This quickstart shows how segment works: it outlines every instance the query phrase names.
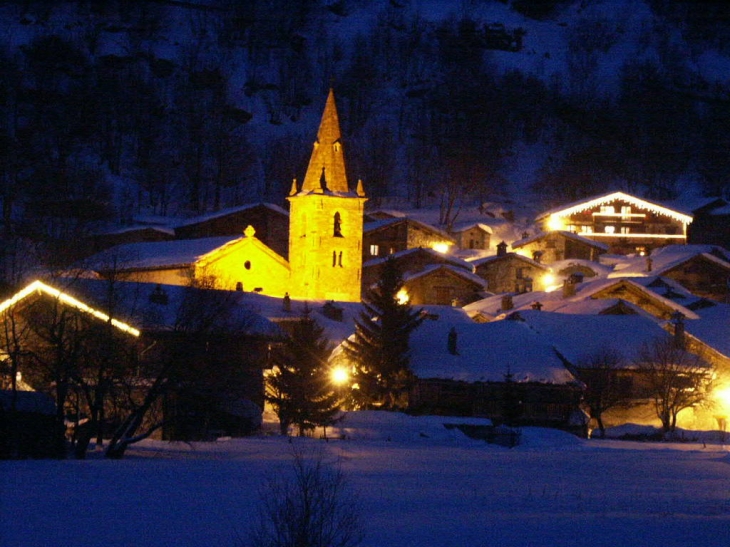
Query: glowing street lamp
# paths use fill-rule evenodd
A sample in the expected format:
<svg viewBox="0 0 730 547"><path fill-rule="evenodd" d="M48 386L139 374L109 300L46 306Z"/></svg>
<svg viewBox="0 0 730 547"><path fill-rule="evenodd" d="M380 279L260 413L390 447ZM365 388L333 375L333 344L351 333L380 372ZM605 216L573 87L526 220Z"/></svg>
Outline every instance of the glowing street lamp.
<svg viewBox="0 0 730 547"><path fill-rule="evenodd" d="M438 242L440 243L434 243L432 246L433 250L443 254L448 253L450 247L448 243L442 242Z"/></svg>
<svg viewBox="0 0 730 547"><path fill-rule="evenodd" d="M403 305L409 302L410 297L406 290L405 289L401 289L396 295L396 299L398 303L398 304Z"/></svg>
<svg viewBox="0 0 730 547"><path fill-rule="evenodd" d="M331 374L331 378L332 382L336 385L341 386L345 384L349 381L350 375L348 371L343 367L339 366L332 369Z"/></svg>

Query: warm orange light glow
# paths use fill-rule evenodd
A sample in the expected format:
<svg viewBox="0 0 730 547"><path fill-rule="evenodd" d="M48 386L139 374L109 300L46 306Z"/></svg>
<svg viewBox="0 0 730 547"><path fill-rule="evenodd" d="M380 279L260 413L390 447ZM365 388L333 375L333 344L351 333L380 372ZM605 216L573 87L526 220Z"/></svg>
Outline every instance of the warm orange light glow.
<svg viewBox="0 0 730 547"><path fill-rule="evenodd" d="M550 231L560 231L565 229L565 223L564 219L556 215L551 215L548 220L547 226Z"/></svg>
<svg viewBox="0 0 730 547"><path fill-rule="evenodd" d="M337 385L343 385L347 383L350 379L350 375L348 371L343 367L334 367L331 372L331 378L333 383Z"/></svg>
<svg viewBox="0 0 730 547"><path fill-rule="evenodd" d="M446 253L448 252L450 247L448 243L442 242L438 242L440 243L434 243L432 246L433 250L434 250L440 253Z"/></svg>
<svg viewBox="0 0 730 547"><path fill-rule="evenodd" d="M726 386L714 390L713 396L720 410L724 413L730 414L730 386Z"/></svg>
<svg viewBox="0 0 730 547"><path fill-rule="evenodd" d="M397 293L396 297L398 304L405 304L409 302L410 297L406 290L402 289Z"/></svg>
<svg viewBox="0 0 730 547"><path fill-rule="evenodd" d="M546 287L550 286L555 284L556 280L556 276L552 273L548 273L543 276L543 282Z"/></svg>

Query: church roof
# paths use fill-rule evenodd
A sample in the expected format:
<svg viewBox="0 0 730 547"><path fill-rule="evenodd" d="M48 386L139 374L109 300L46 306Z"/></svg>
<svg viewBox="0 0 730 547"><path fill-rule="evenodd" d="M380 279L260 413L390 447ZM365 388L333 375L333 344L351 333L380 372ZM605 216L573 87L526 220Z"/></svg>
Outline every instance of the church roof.
<svg viewBox="0 0 730 547"><path fill-rule="evenodd" d="M300 192L304 193L317 192L326 192L338 194L346 194L350 192L347 179L338 115L335 103L333 90L330 89L327 99L311 157Z"/></svg>

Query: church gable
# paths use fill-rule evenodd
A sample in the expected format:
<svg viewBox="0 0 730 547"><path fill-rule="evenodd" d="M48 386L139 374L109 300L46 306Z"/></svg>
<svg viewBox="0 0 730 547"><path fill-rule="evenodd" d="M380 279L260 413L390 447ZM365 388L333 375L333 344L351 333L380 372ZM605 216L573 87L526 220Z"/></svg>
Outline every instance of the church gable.
<svg viewBox="0 0 730 547"><path fill-rule="evenodd" d="M202 257L195 265L195 279L203 283L209 282L219 289L253 291L272 296L282 297L289 291L290 271L288 262L258 239L253 228L249 226L245 232L245 236Z"/></svg>

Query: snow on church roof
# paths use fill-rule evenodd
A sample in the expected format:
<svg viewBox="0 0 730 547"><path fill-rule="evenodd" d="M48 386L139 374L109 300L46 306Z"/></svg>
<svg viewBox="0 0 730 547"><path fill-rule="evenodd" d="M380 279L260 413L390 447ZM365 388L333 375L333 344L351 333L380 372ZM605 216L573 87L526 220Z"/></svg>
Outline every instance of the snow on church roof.
<svg viewBox="0 0 730 547"><path fill-rule="evenodd" d="M157 269L162 268L185 267L190 265L206 254L225 245L241 239L237 236L221 236L219 237L124 244L112 247L94 255L81 262L81 267L97 271L113 269L125 270L136 269Z"/></svg>

